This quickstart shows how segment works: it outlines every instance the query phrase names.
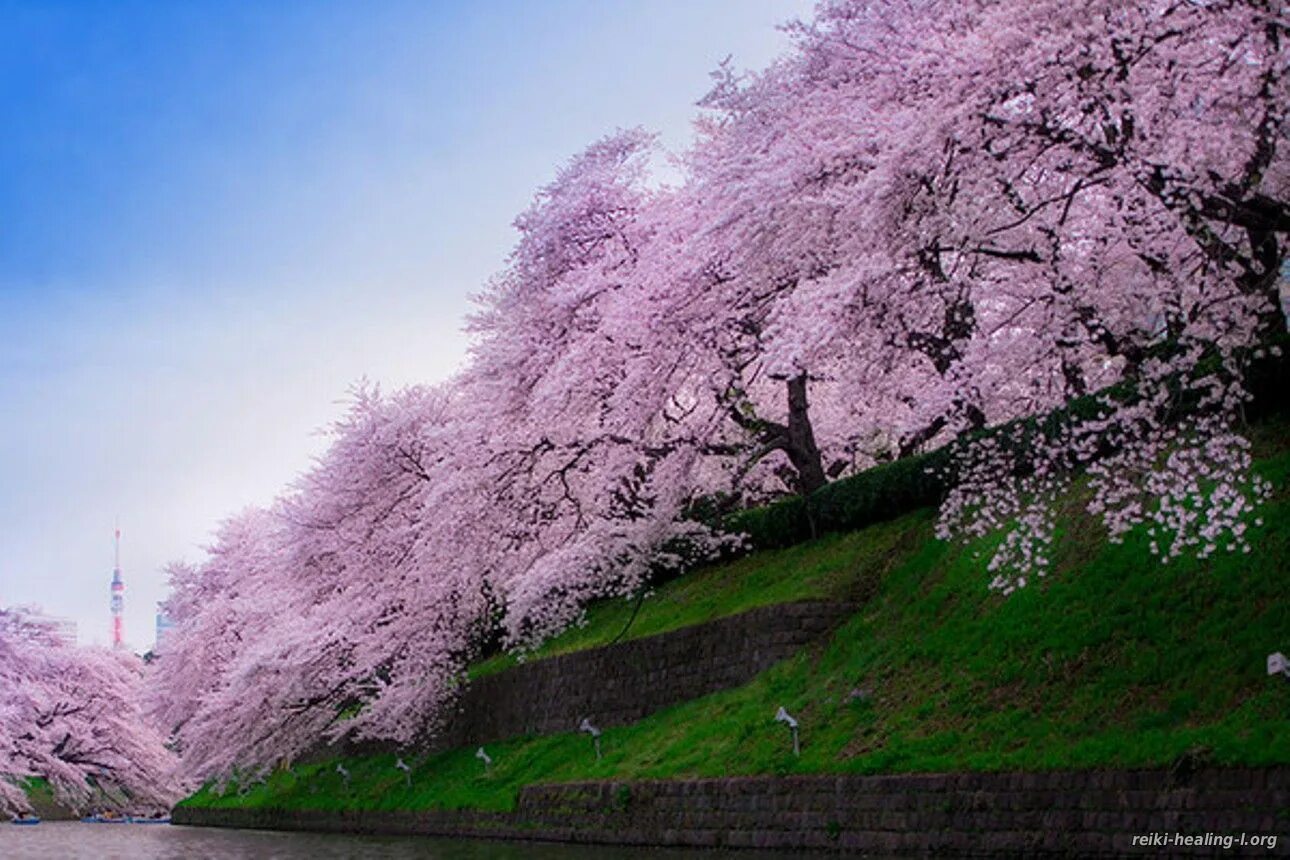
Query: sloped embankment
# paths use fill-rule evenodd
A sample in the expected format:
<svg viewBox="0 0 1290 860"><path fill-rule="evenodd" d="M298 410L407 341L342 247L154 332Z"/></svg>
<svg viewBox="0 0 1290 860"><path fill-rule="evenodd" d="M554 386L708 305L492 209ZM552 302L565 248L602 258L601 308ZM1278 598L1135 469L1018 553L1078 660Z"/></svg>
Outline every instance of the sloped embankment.
<svg viewBox="0 0 1290 860"><path fill-rule="evenodd" d="M416 758L410 783L393 767L394 755L348 759L352 782L343 787L331 761L295 767L245 791L199 792L183 808L327 813L435 809L515 810L526 786L584 781L688 780L763 775L1031 772L1150 769L1162 774L1200 773L1221 765L1265 775L1269 766L1290 764L1290 684L1264 674L1266 653L1287 648L1290 613L1284 574L1290 555L1290 455L1285 422L1257 427L1258 469L1277 487L1250 553L1158 564L1141 534L1112 546L1083 511L1078 495L1065 501L1053 573L1044 582L1007 598L988 592L978 555L989 543L957 548L932 539L932 512L916 512L891 522L699 571L665 588L644 607L627 635L655 633L780 600L859 599L865 602L832 636L759 674L747 684L667 708L632 724L605 730L598 760L587 737L571 732L488 744L494 764L485 770L472 745ZM554 641L540 656L592 648L617 636L632 608L617 604L594 609L588 625ZM770 718L783 705L802 725L802 755L794 757L786 730Z"/></svg>

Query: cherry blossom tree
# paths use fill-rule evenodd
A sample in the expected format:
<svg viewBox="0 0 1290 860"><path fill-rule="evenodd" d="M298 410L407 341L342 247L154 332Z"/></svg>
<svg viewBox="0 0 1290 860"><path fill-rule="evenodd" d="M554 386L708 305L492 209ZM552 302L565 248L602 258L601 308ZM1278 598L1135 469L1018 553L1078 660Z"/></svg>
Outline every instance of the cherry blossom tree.
<svg viewBox="0 0 1290 860"><path fill-rule="evenodd" d="M1134 382L1139 395L1128 403L1102 398L1103 414L1033 449L1022 478L1008 462L985 460L987 480L967 480L949 497L942 520L946 530L1016 517L991 565L1015 573L995 576L994 585L1009 590L1044 568L1052 527L1047 499L1064 490L1072 467L1112 455L1094 467L1094 512L1104 517L1114 538L1139 521L1170 534L1168 558L1187 547L1204 556L1221 546L1248 551L1243 520L1267 489L1250 477L1247 447L1234 430L1243 395L1241 363L1261 341L1286 330L1279 289L1287 222L1283 115L1286 102L1284 28L1265 3L1106 3L1075 11L1060 4L1032 4L1025 10L995 7L955 19L960 32L978 28L988 39L957 38L983 87L959 96L970 111L956 121L950 144L958 166L945 174L953 193L970 207L935 243L964 271L996 279L975 315L993 335L968 345L982 371L1013 353L1029 371L1004 362L1008 377L1064 397L1085 393L1099 366ZM1022 399L1025 412L1057 405L1051 395ZM1168 426L1184 399L1196 417ZM961 207L936 205L938 219ZM1044 385L1034 369L1046 369L1050 383Z"/></svg>
<svg viewBox="0 0 1290 860"><path fill-rule="evenodd" d="M1028 464L984 463L950 497L942 520L946 533L975 534L983 523L1004 523L1063 487L1073 465L1086 465L1112 436L1120 455L1149 470L1133 503L1095 502L1094 512L1122 517L1151 508L1182 458L1166 458L1161 439L1200 444L1229 428L1241 400L1239 351L1285 328L1276 285L1284 256L1283 51L1280 23L1259 3L1107 3L1077 10L1060 5L913 3L823 3L814 24L798 26L799 53L743 83L723 68L706 103L717 112L690 163L699 221L684 231L703 288L672 290L673 307L696 309L665 349L716 352L747 378L811 379L826 396L869 406L845 416L843 450L886 438L904 455L956 432L1047 409L1120 378L1133 380L1141 397L1129 405L1104 398L1103 417L1035 449ZM1052 532L1037 512L995 558L1045 560L1032 546ZM1252 504L1260 494L1232 437L1220 484ZM1198 408L1210 417L1188 423L1174 439L1161 424L1196 389L1206 389ZM1216 350L1221 362L1217 375L1201 357ZM1122 458L1104 467L1123 474Z"/></svg>
<svg viewBox="0 0 1290 860"><path fill-rule="evenodd" d="M47 780L57 800L75 810L93 807L127 809L167 807L178 798L178 784L172 779L173 757L164 745L162 737L143 716L139 705L143 663L133 655L96 648L79 648L63 643L39 615L24 609L0 609L0 687L5 691L0 703L0 810L12 814L30 809L20 782L34 777Z"/></svg>
<svg viewBox="0 0 1290 860"><path fill-rule="evenodd" d="M630 129L598 141L563 167L515 224L521 235L507 267L478 298L480 309L470 322L477 340L459 392L460 426L471 429L473 449L484 453L476 474L499 524L490 542L488 575L504 605L509 642L530 645L570 624L590 599L638 592L653 571L679 561L666 545L683 538L698 546L714 538L706 529L679 522L679 514L691 496L694 450L663 433L656 416L634 404L628 365L645 355L658 355L642 334L637 283L641 261L653 253L656 219L646 217L662 196L643 187L653 137Z"/></svg>
<svg viewBox="0 0 1290 860"><path fill-rule="evenodd" d="M269 642L281 625L291 623L278 577L277 559L283 543L279 521L264 509L249 509L223 522L201 565L173 564L169 567L171 593L160 609L176 624L151 663L146 707L150 718L170 736L180 756L184 777L203 777L230 764L226 756L238 756L248 738L226 743L227 719L243 707L252 707L266 691L257 689L249 702L229 692L235 681L257 670L241 667L253 647Z"/></svg>
<svg viewBox="0 0 1290 860"><path fill-rule="evenodd" d="M826 379L862 379L865 392L848 391L858 402L890 393L880 411L905 418L894 434L905 454L943 434L1038 411L1132 371L1159 334L1245 342L1259 330L1285 329L1274 287L1283 256L1285 155L1277 156L1284 91L1279 25L1259 3L1109 3L1076 9L1061 4L823 3L813 24L796 27L800 52L741 86L726 70L706 103L719 112L696 156L696 175L713 177L703 202L724 232L707 258L726 262L728 283L746 280L768 320L762 352L774 363L804 365ZM1117 131L1100 119L1112 114L1136 131ZM1189 186L1167 193L1161 175ZM1190 210L1174 198L1195 198Z"/></svg>
<svg viewBox="0 0 1290 860"><path fill-rule="evenodd" d="M467 547L441 538L438 527L465 538L473 527L463 498L445 499L462 488L442 469L447 392L414 388L384 398L374 388L358 388L349 413L333 427L333 446L271 509L251 511L225 524L201 566L175 566L167 609L178 629L156 660L157 695L152 713L176 736L188 772L202 778L260 770L313 749L321 742L374 736L409 741L425 730L432 707L447 699L489 609L487 591Z"/></svg>

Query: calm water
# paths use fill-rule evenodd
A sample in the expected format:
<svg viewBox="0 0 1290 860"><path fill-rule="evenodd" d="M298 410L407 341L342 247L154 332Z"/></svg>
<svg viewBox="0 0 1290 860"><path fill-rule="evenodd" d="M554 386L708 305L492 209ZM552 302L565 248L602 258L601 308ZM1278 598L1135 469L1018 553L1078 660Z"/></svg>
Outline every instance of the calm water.
<svg viewBox="0 0 1290 860"><path fill-rule="evenodd" d="M393 860L573 860L640 860L657 857L685 860L726 857L767 860L804 855L644 849L408 837L366 837L153 825L99 825L73 822L46 822L36 826L14 826L0 821L0 858L7 860L199 860L206 857L227 860L373 860L378 857Z"/></svg>

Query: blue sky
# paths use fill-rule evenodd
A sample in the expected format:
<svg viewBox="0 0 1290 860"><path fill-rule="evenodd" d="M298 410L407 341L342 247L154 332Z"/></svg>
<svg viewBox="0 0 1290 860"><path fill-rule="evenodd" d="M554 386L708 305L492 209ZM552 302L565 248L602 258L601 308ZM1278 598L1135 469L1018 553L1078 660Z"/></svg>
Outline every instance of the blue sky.
<svg viewBox="0 0 1290 860"><path fill-rule="evenodd" d="M153 606L165 593L160 567L171 558L195 559L219 519L249 504L264 504L321 450L317 429L337 415L349 385L363 376L390 386L445 378L460 363L466 342L458 330L471 293L501 265L514 237L509 223L562 160L614 128L640 124L660 132L670 147L683 146L709 71L729 53L741 67L760 67L788 46L775 24L810 13L806 0L532 0L528 2L158 3L0 3L0 460L0 604L34 603L78 623L82 643L106 642L112 522L120 516L127 587L127 637L136 648L151 645Z"/></svg>

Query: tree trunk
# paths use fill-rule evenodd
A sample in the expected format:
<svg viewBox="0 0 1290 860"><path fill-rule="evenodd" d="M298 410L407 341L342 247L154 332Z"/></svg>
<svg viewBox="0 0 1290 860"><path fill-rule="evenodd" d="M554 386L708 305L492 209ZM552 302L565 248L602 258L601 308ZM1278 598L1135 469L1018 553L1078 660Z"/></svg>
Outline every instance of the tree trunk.
<svg viewBox="0 0 1290 860"><path fill-rule="evenodd" d="M785 451L798 476L798 491L805 496L824 486L827 482L820 451L815 440L809 414L809 406L807 398L807 379L805 373L787 380L788 416Z"/></svg>
<svg viewBox="0 0 1290 860"><path fill-rule="evenodd" d="M1280 293L1280 283L1285 257L1279 237L1275 230L1250 228L1247 232L1253 255L1258 264L1258 268L1253 267L1243 280L1243 286L1247 292L1264 297L1265 305L1259 315L1259 341L1269 341L1287 332L1287 320Z"/></svg>

